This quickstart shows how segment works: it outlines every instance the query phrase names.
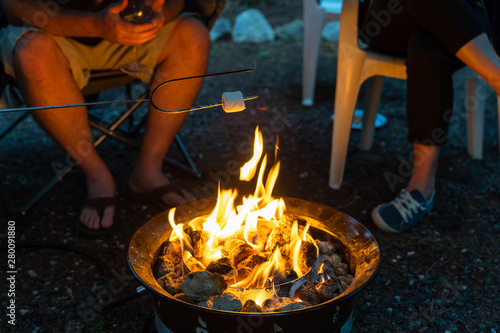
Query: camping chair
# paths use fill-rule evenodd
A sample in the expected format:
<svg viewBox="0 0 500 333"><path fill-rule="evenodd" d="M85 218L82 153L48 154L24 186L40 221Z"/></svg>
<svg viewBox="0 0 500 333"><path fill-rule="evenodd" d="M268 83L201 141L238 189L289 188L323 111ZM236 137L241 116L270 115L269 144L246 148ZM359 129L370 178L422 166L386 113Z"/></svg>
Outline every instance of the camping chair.
<svg viewBox="0 0 500 333"><path fill-rule="evenodd" d="M139 108L143 102L134 102L127 106L126 110L110 121L105 121L97 116L89 113L89 121L90 127L102 133L94 142L95 147L99 146L105 139L110 138L117 140L137 150L140 145L131 137L137 135L145 122L145 116L134 125L134 114ZM92 97L101 92L125 85L127 92L127 96L131 96L131 86L136 80L118 71L100 71L92 73L89 83L82 91L83 95L88 98ZM66 165L63 168L59 169L54 177L32 197L25 201L21 207L17 208L13 207L12 202L4 185L0 177L0 197L8 214L17 213L23 214L31 208L38 202L59 182L74 169L74 166ZM178 134L175 139L177 145L185 160L185 164L170 158L165 158L165 162L195 177L200 177L201 175ZM0 140L13 130L24 120L30 115L29 111L22 112L3 129L0 132ZM147 98L147 90L145 89L141 96L137 97L138 100ZM13 89L9 84L6 89Z"/></svg>
<svg viewBox="0 0 500 333"><path fill-rule="evenodd" d="M145 117L135 125L133 119L134 114L143 102L135 102L130 104L124 112L112 121L107 122L89 113L89 123L92 128L100 132L101 136L94 141L95 148L107 138L113 138L135 149L140 145L129 137L138 133L145 121ZM138 81L118 71L113 70L92 72L89 84L81 91L87 99L107 90L126 85L127 96L131 96L131 84ZM66 165L64 168L60 169L52 179L32 197L25 201L23 205L18 208L14 207L0 174L0 199L8 215L15 213L24 214L44 197L59 181L73 170L73 166ZM186 0L185 10L196 13L210 30L221 13L225 5L225 0ZM196 177L201 177L200 173L178 134L175 141L186 163L184 163L166 157L165 162ZM22 112L3 129L0 129L0 140L4 137L29 116L29 112ZM0 68L0 83L2 88L13 89L15 81L4 73L3 68ZM147 89L144 89L144 93L134 99L142 100L147 97Z"/></svg>
<svg viewBox="0 0 500 333"><path fill-rule="evenodd" d="M344 0L340 17L339 44L337 71L337 78L334 107L334 115L329 182L329 186L334 189L339 189L342 183L349 138L356 103L360 87L364 81L368 80L363 110L362 129L359 147L362 151L371 149L377 111L384 77L390 77L400 79L406 79L406 72L405 59L387 55L360 46L358 42L358 16L359 0ZM464 67L455 73L454 78L466 81L466 103L468 134L468 151L471 157L477 159L482 159L482 150L485 102L479 98L474 98L477 85L483 84L482 79L468 67ZM498 110L500 116L500 100ZM475 100L479 103L470 103Z"/></svg>
<svg viewBox="0 0 500 333"><path fill-rule="evenodd" d="M339 20L342 4L342 0L303 0L303 16L304 28L302 82L302 105L307 106L312 106L314 102L314 96L318 53L322 35L322 30L329 21Z"/></svg>

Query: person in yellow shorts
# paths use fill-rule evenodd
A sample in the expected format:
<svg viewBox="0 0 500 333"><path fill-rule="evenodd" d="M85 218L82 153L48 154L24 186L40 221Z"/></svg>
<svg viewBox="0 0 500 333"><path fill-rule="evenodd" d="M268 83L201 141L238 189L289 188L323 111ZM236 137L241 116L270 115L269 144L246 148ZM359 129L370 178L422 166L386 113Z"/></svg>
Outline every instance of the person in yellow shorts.
<svg viewBox="0 0 500 333"><path fill-rule="evenodd" d="M98 0L50 0L46 1L30 0L1 0L1 5L9 24L1 30L0 37L2 60L6 73L15 78L27 105L32 107L80 103L84 102L81 89L87 84L91 70L116 69L135 60L147 65L148 71L137 76L144 82L150 84L150 89L169 79L201 75L205 73L208 57L210 40L207 26L196 15L183 15L184 0L152 0L146 2L152 9L152 15L145 24L133 24L125 21L120 14L128 6L128 1ZM112 174L93 147L86 107L77 107L66 110L38 110L33 113L36 120L71 156L83 171L86 178L88 193L80 214L77 227L87 233L97 235L108 233L114 229L116 204L115 197L117 189ZM175 136L185 120L187 114L164 114L150 107L142 144L127 185L128 192L146 197L155 194L167 205L173 206L194 200L193 196L185 190L174 187L162 172L162 162ZM165 109L184 109L192 106L202 84L202 80L187 80L161 90Z"/></svg>

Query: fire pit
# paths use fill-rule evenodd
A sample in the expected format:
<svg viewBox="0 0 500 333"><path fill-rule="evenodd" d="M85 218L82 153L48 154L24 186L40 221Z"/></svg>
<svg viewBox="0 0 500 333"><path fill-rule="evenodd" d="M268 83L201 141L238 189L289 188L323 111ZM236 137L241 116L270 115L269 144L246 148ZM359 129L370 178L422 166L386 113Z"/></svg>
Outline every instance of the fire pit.
<svg viewBox="0 0 500 333"><path fill-rule="evenodd" d="M327 233L343 245L344 256L354 277L353 281L347 290L332 300L300 310L271 313L241 313L208 309L179 300L168 294L157 282L153 274L153 266L164 243L169 239L172 229L168 221L168 212L164 212L156 216L141 227L133 237L130 243L128 253L129 264L133 272L140 281L155 297L156 327L159 332L173 332L177 333L192 332L339 332L348 332L352 323L352 298L358 292L374 277L379 267L381 258L378 246L375 239L367 229L353 218L328 206L293 198L283 198L287 207L287 212L307 218L311 222L312 232L318 231ZM179 207L178 212L183 212L177 219L187 222L196 216L208 214L213 210L216 200L212 198L189 203Z"/></svg>
<svg viewBox="0 0 500 333"><path fill-rule="evenodd" d="M279 161L273 165L264 183L267 155L262 158L262 137L257 128L253 158L241 168L240 180L248 181L253 178L261 161L254 195L242 197L234 190L220 190L218 198L205 199L189 203L164 212L150 220L138 230L131 240L128 253L129 264L134 274L155 297L155 325L158 332L337 332L349 332L352 325L352 297L374 277L380 264L380 255L377 243L368 230L354 219L328 206L293 198L275 198L271 195L279 170Z"/></svg>

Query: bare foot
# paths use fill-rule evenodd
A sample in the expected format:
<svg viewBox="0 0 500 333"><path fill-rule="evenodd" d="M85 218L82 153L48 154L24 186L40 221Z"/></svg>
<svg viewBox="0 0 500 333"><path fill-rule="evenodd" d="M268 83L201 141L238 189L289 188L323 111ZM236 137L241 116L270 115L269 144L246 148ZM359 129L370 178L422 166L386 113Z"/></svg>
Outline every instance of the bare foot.
<svg viewBox="0 0 500 333"><path fill-rule="evenodd" d="M138 193L150 191L169 184L172 182L161 172L152 170L144 171L139 171L134 169L128 184L130 190ZM161 199L166 205L174 207L188 202L195 201L196 197L188 191L181 189L182 195L176 192L169 192L162 196Z"/></svg>
<svg viewBox="0 0 500 333"><path fill-rule="evenodd" d="M88 207L83 207L80 214L80 222L85 225L88 229L95 230L111 228L113 225L116 207L114 205L110 205L105 208L100 220L99 214L94 208ZM111 174L91 180L87 179L88 193L88 198L101 198L108 197L112 198L115 196L116 188L113 180Z"/></svg>

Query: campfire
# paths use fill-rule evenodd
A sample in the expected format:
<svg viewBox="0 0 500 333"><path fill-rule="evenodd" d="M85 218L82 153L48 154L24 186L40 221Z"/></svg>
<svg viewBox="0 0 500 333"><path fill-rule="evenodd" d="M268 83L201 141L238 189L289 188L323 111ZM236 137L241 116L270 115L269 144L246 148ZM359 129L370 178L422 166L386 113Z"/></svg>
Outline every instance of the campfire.
<svg viewBox="0 0 500 333"><path fill-rule="evenodd" d="M279 172L279 161L272 166L264 183L267 155L263 156L263 141L258 127L255 132L254 155L241 169L240 181L252 181L259 168L255 193L242 198L241 203L237 204L238 190L219 190L217 204L211 214L196 217L186 225L175 223L175 208L169 212L169 221L173 230L168 242L161 251L165 254L156 259L155 276L159 285L175 298L207 308L228 311L259 312L273 312L300 309L332 299L348 288L353 279L346 264L331 242L313 238L309 232L310 224L306 219L286 212L286 206L282 198L272 198L272 191Z"/></svg>
<svg viewBox="0 0 500 333"><path fill-rule="evenodd" d="M279 161L268 167L261 133L256 128L253 157L240 169L240 181L256 181L254 194L243 196L235 189L219 189L217 198L203 199L185 204L159 214L142 226L133 237L129 246L128 257L130 266L135 275L155 297L154 324L158 332L349 332L352 325L352 297L374 277L380 264L380 253L376 241L367 229L354 219L330 207L294 198L271 196L281 167Z"/></svg>

